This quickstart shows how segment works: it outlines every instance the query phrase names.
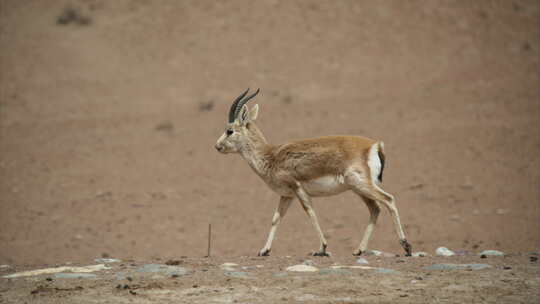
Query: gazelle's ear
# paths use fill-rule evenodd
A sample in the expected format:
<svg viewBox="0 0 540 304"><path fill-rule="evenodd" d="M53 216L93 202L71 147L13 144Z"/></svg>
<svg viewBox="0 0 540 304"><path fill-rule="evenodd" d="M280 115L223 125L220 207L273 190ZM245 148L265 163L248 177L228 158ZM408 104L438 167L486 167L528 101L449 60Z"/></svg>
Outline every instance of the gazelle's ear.
<svg viewBox="0 0 540 304"><path fill-rule="evenodd" d="M243 105L241 109L237 118L237 122L241 125L245 125L249 120L248 114L248 109L247 105Z"/></svg>
<svg viewBox="0 0 540 304"><path fill-rule="evenodd" d="M259 107L258 108L258 104L256 104L250 109L249 114L249 120L251 121L255 121L257 119Z"/></svg>

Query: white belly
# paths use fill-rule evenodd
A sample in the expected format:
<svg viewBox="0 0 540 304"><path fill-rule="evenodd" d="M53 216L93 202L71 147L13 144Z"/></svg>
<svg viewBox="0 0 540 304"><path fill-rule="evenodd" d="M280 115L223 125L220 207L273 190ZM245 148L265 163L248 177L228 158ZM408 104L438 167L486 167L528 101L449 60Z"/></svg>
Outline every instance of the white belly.
<svg viewBox="0 0 540 304"><path fill-rule="evenodd" d="M308 181L302 183L303 188L309 195L314 196L327 196L337 194L345 191L349 189L348 185L344 184L344 177L340 175L337 176L330 175L324 176Z"/></svg>

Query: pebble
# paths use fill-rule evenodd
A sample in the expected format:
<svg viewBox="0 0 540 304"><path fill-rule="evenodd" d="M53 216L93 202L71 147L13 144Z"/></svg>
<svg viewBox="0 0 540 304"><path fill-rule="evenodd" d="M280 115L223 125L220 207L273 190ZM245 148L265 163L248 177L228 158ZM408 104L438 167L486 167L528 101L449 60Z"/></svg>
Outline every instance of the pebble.
<svg viewBox="0 0 540 304"><path fill-rule="evenodd" d="M358 258L356 261L356 263L361 264L369 264L369 262L364 258Z"/></svg>
<svg viewBox="0 0 540 304"><path fill-rule="evenodd" d="M9 268L11 267L8 265L3 264L5 265L0 265L0 269Z"/></svg>
<svg viewBox="0 0 540 304"><path fill-rule="evenodd" d="M424 269L429 270L462 270L466 269L477 270L488 268L492 267L491 266L487 264L432 264L434 265L424 267Z"/></svg>
<svg viewBox="0 0 540 304"><path fill-rule="evenodd" d="M249 273L245 272L233 271L229 272L225 272L225 275L228 276L236 278L249 278Z"/></svg>
<svg viewBox="0 0 540 304"><path fill-rule="evenodd" d="M287 271L298 272L315 272L319 270L319 269L313 266L300 264L298 265L291 266L286 268Z"/></svg>
<svg viewBox="0 0 540 304"><path fill-rule="evenodd" d="M480 253L479 254L479 255L492 256L504 256L504 253L500 251L496 250L485 250Z"/></svg>
<svg viewBox="0 0 540 304"><path fill-rule="evenodd" d="M109 258L97 258L99 259L95 259L94 261L100 263L114 263L123 262L119 259Z"/></svg>
<svg viewBox="0 0 540 304"><path fill-rule="evenodd" d="M398 274L399 272L395 270L391 269L383 268L377 268L376 267L375 272L383 274Z"/></svg>
<svg viewBox="0 0 540 304"><path fill-rule="evenodd" d="M429 256L429 254L425 252L421 251L417 252L415 252L411 255L414 257L425 257Z"/></svg>
<svg viewBox="0 0 540 304"><path fill-rule="evenodd" d="M455 254L454 252L445 247L440 247L436 249L436 254L439 256L454 256Z"/></svg>
<svg viewBox="0 0 540 304"><path fill-rule="evenodd" d="M304 265L313 266L314 266L315 263L311 260L307 259L309 260L305 260L303 263Z"/></svg>
<svg viewBox="0 0 540 304"><path fill-rule="evenodd" d="M234 267L238 266L238 264L229 262L225 262L227 263L223 263L221 266L222 268L227 267Z"/></svg>
<svg viewBox="0 0 540 304"><path fill-rule="evenodd" d="M75 279L92 278L96 278L98 277L94 274L86 273L55 273L54 276L57 279Z"/></svg>
<svg viewBox="0 0 540 304"><path fill-rule="evenodd" d="M395 254L384 252L376 250L369 250L364 253L364 254L369 256L370 255L385 257L396 257L397 255Z"/></svg>
<svg viewBox="0 0 540 304"><path fill-rule="evenodd" d="M334 274L347 275L352 275L352 272L348 270L344 269L336 268L324 268L326 269L322 269L318 272L322 275L330 275Z"/></svg>
<svg viewBox="0 0 540 304"><path fill-rule="evenodd" d="M168 276L175 274L179 276L186 275L187 275L189 271L185 268L183 267L166 265L158 264L146 264L136 270L139 272L156 273L166 274L164 275L170 275Z"/></svg>

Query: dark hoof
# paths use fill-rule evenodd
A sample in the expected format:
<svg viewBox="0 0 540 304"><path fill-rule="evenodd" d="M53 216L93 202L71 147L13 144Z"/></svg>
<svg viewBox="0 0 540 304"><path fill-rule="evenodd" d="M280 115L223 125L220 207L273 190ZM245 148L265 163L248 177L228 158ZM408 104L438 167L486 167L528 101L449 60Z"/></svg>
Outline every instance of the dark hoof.
<svg viewBox="0 0 540 304"><path fill-rule="evenodd" d="M356 256L361 256L363 253L364 252L360 250L356 252L352 252L354 253L351 255Z"/></svg>
<svg viewBox="0 0 540 304"><path fill-rule="evenodd" d="M262 251L258 253L258 256L269 256L270 254L270 250L264 250L266 251Z"/></svg>
<svg viewBox="0 0 540 304"><path fill-rule="evenodd" d="M400 243L403 248L404 249L406 253L405 256L412 256L412 247L408 242L406 239L402 239L404 240L400 240Z"/></svg>
<svg viewBox="0 0 540 304"><path fill-rule="evenodd" d="M330 253L329 253L325 251L320 251L318 252L314 252L310 254L313 256L329 257L330 257Z"/></svg>

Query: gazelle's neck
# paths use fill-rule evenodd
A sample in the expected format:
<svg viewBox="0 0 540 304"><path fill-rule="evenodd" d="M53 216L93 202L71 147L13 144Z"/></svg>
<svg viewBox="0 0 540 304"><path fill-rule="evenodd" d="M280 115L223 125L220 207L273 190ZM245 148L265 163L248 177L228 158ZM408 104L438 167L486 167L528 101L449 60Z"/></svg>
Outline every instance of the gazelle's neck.
<svg viewBox="0 0 540 304"><path fill-rule="evenodd" d="M251 122L247 127L249 134L249 139L244 145L240 151L240 153L250 166L258 175L262 177L266 175L267 165L267 161L266 156L271 147L267 141L262 133L255 124Z"/></svg>

